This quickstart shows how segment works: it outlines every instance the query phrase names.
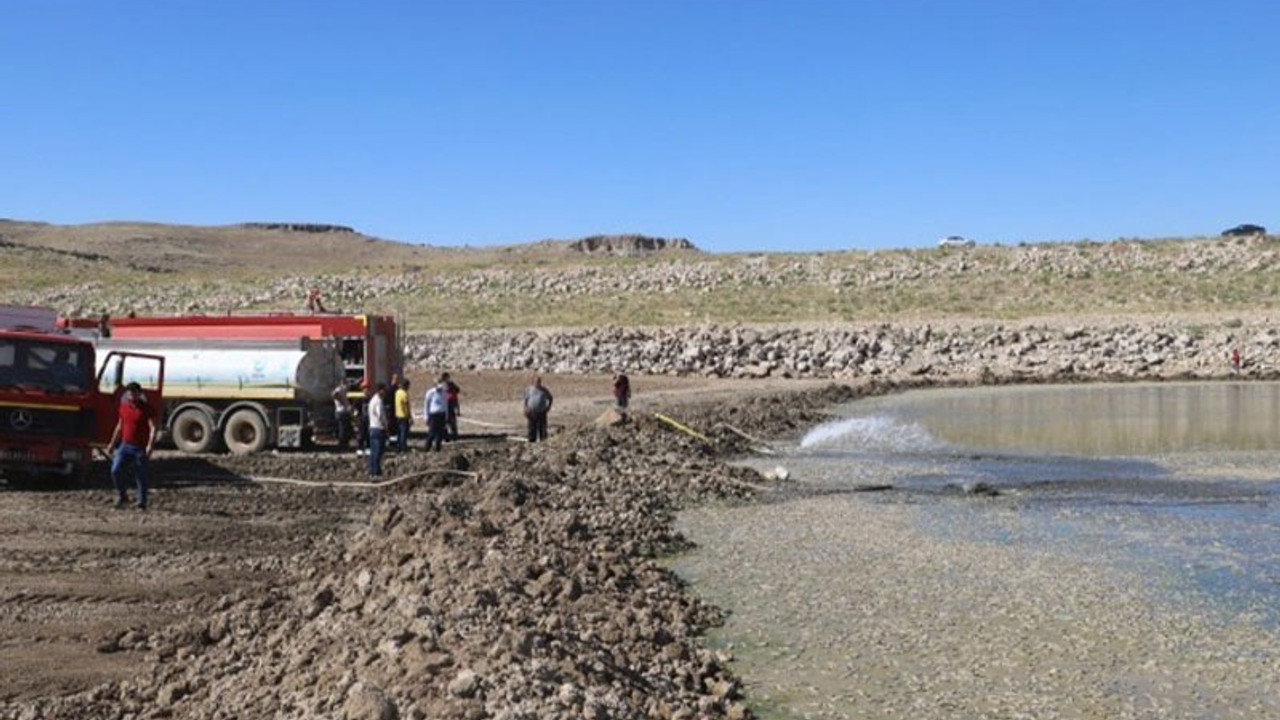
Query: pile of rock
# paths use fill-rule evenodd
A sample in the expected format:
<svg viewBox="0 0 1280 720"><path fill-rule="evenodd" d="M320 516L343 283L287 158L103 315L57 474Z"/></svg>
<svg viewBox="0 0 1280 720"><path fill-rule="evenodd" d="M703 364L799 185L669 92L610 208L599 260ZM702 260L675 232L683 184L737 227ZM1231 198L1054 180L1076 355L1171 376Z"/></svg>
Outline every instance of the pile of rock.
<svg viewBox="0 0 1280 720"><path fill-rule="evenodd" d="M532 370L568 373L605 373L622 370L652 374L695 374L720 377L780 377L845 379L884 376L924 376L941 379L1067 381L1082 378L1139 378L1218 377L1230 372L1228 354L1238 346L1244 359L1242 372L1251 377L1276 377L1280 333L1267 322L1224 322L1214 325L1154 320L1147 322L1096 322L1087 326L1040 323L981 324L945 323L803 326L760 326L614 327L545 331L442 332L412 335L407 341L406 356L411 363L421 366L478 370Z"/></svg>
<svg viewBox="0 0 1280 720"><path fill-rule="evenodd" d="M132 681L110 684L82 694L6 708L3 717L202 718L330 718L384 720L395 718L749 718L739 682L725 669L729 656L700 647L697 635L721 620L720 612L685 594L679 580L654 559L685 544L670 526L673 509L691 501L744 496L762 479L753 471L728 467L716 459L716 449L651 420L616 428L585 427L541 445L411 457L424 476L375 507L367 528L351 539L334 538L278 565L280 581L268 590L224 597L192 613L194 619L148 635L136 630L101 641L101 652L135 652L147 664ZM255 473L297 474L285 457L256 459ZM760 421L780 415L773 405L759 407Z"/></svg>

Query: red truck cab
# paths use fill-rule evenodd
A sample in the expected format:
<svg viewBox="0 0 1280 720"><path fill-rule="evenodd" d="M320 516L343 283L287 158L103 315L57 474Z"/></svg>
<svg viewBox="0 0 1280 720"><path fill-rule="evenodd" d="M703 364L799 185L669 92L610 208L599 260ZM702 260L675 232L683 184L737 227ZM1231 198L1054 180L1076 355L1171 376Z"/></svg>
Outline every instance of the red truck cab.
<svg viewBox="0 0 1280 720"><path fill-rule="evenodd" d="M140 381L153 406L159 409L163 383L163 359L139 354L118 353L107 356L99 367L93 343L56 329L56 313L46 308L0 306L0 477L12 484L47 478L79 479L87 474L95 448L106 448L118 418L119 389L127 379Z"/></svg>

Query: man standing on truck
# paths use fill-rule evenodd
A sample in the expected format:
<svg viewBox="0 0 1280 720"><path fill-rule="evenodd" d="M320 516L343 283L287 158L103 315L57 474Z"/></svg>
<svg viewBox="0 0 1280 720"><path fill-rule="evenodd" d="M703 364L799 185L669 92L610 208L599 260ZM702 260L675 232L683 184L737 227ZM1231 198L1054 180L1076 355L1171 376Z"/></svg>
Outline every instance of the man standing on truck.
<svg viewBox="0 0 1280 720"><path fill-rule="evenodd" d="M127 487L124 476L125 463L132 463L137 497L136 507L140 510L147 510L148 492L146 468L156 437L156 429L151 421L151 409L138 382L130 382L125 387L119 410L119 418L108 446L114 450L110 473L117 493L116 508L122 509L128 506Z"/></svg>
<svg viewBox="0 0 1280 720"><path fill-rule="evenodd" d="M317 286L311 286L308 290L306 301L306 307L309 312L316 313L326 313L327 311L323 303L320 288Z"/></svg>

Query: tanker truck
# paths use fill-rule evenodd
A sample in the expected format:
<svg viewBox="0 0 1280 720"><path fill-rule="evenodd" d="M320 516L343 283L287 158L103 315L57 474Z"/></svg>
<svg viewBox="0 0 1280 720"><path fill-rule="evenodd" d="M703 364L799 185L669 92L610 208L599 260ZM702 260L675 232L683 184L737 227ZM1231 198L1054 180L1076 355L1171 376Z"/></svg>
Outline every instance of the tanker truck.
<svg viewBox="0 0 1280 720"><path fill-rule="evenodd" d="M376 314L302 313L273 313L263 314L230 314L220 315L192 314L165 316L135 316L84 318L62 318L59 323L71 332L91 337L135 340L180 341L206 340L213 347L222 342L251 340L294 341L305 337L315 340L330 339L336 342L343 359L345 376L353 401L357 396L356 390L362 381L373 383L390 381L393 375L403 371L403 324L393 316Z"/></svg>
<svg viewBox="0 0 1280 720"><path fill-rule="evenodd" d="M344 370L340 351L335 341L299 338L294 341L131 339L97 337L94 342L99 350L140 352L164 358L166 375L161 430L177 449L190 453L214 452L224 449L234 454L250 454L273 448L306 448L318 428L329 429L334 421L332 391L343 382Z"/></svg>

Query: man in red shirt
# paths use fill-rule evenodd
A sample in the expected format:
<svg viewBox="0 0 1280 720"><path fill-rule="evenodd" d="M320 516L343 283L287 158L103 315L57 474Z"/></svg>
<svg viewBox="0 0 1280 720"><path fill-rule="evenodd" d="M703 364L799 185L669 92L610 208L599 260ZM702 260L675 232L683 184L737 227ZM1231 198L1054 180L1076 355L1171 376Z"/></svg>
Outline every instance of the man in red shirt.
<svg viewBox="0 0 1280 720"><path fill-rule="evenodd" d="M147 489L146 466L156 438L155 428L151 420L151 409L138 383L132 382L126 385L119 410L119 418L108 447L115 449L110 473L118 495L115 507L124 508L129 503L123 470L126 463L132 463L137 495L137 507L141 510L147 509Z"/></svg>

